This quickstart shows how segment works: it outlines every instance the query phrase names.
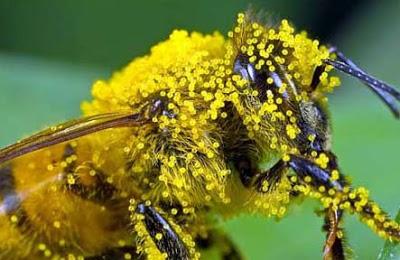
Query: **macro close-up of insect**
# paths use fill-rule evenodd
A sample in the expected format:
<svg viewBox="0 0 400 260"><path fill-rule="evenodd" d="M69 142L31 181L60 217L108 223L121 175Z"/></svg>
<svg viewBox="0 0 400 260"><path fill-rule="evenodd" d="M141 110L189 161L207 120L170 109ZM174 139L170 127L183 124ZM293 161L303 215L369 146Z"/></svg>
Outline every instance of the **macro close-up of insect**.
<svg viewBox="0 0 400 260"><path fill-rule="evenodd" d="M386 106L396 119L400 119L400 91L362 68L334 45L322 43L297 29L286 18L274 24L251 10L231 18L233 26L226 36L218 32L207 34L175 29L167 39L153 46L148 54L134 59L109 79L96 81L91 88L92 99L81 103L82 116L48 128L0 149L0 259L206 259L207 251L214 250L219 259L247 259L246 255L217 223L241 214L257 214L265 218L281 219L287 215L291 206L310 198L319 204L317 215L323 219L324 242L320 255L322 259L348 259L351 255L345 241L352 233L345 233L343 216L352 214L385 241L400 242L400 225L370 198L369 189L351 183L332 148L332 129L327 96L341 84L338 76L347 75L373 92Z"/></svg>

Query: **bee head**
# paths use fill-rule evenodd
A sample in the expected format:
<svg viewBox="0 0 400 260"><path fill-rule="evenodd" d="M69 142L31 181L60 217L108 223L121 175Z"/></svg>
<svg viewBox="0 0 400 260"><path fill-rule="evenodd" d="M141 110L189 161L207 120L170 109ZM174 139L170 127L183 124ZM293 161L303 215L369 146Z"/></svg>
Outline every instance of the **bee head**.
<svg viewBox="0 0 400 260"><path fill-rule="evenodd" d="M250 135L255 136L259 133L268 139L268 144L272 149L276 149L281 152L291 147L300 151L310 147L318 150L326 148L329 131L324 106L326 102L325 93L331 91L340 84L339 79L328 74L332 67L324 65L324 61L330 57L330 53L327 47L319 45L318 41L308 38L305 32L296 33L292 26L284 19L279 26L272 27L253 20L249 15L239 14L236 26L230 34L236 54L233 63L233 73L246 81L243 88L243 97L242 104L244 108L247 127L250 131Z"/></svg>
<svg viewBox="0 0 400 260"><path fill-rule="evenodd" d="M229 34L232 40L234 49L233 72L245 81L243 93L245 108L247 112L247 124L250 124L250 134L255 136L259 132L266 136L268 140L281 140L284 147L294 147L299 150L306 150L310 148L314 150L328 149L328 137L329 129L324 108L327 102L326 93L332 92L340 83L338 78L328 74L334 68L358 79L375 93L389 108L396 117L400 119L400 110L397 105L397 101L400 101L400 92L388 84L368 74L334 47L329 48L308 37L305 32L296 33L294 29L287 20L283 20L278 26L265 25L252 17L251 14L238 14L236 27ZM274 149L282 145L270 144Z"/></svg>

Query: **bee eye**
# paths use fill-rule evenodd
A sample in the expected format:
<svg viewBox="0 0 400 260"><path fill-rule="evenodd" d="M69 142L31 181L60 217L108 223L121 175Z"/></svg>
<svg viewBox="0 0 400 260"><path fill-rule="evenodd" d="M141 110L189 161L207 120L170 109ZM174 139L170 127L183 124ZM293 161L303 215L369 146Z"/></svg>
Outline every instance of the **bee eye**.
<svg viewBox="0 0 400 260"><path fill-rule="evenodd" d="M281 87L283 83L281 78L279 74L275 72L270 72L268 73L271 78L272 78L273 82L272 84L267 84L269 85L273 85L278 88L280 88Z"/></svg>
<svg viewBox="0 0 400 260"><path fill-rule="evenodd" d="M241 75L242 77L243 78L251 82L255 82L256 80L257 75L255 74L257 73L255 68L254 65L247 61L244 57L240 56L235 60L233 71L237 74Z"/></svg>
<svg viewBox="0 0 400 260"><path fill-rule="evenodd" d="M260 93L259 98L263 103L266 99L268 89L276 93L280 87L282 87L283 83L286 79L284 77L282 78L284 71L270 71L266 69L257 70L253 64L248 61L248 58L242 55L239 55L234 62L234 66L233 70L234 72L250 82L252 88L256 89ZM286 99L288 98L288 93L285 91L282 96Z"/></svg>

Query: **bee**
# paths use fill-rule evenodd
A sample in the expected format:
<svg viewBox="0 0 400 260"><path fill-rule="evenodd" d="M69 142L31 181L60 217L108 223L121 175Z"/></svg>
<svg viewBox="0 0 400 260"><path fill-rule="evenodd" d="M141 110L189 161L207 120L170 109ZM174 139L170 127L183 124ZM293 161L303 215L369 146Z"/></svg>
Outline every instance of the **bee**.
<svg viewBox="0 0 400 260"><path fill-rule="evenodd" d="M92 88L93 100L82 103L83 117L47 129L0 150L0 259L199 259L204 251L214 247L222 259L243 259L242 255L225 233L217 228L217 221L243 213L256 213L268 217L282 218L293 201L299 198L311 198L320 202L325 223L326 239L322 254L324 259L346 259L342 218L344 213L355 214L375 232L386 240L400 241L400 227L370 197L366 188L352 186L339 168L338 161L332 150L327 95L340 84L339 78L330 74L335 69L358 79L376 94L389 108L396 118L400 117L396 102L400 100L400 92L364 71L335 47L322 45L302 32L298 33L286 19L275 25L267 24L248 13L240 13L232 30L225 38L219 33L208 35L180 30L173 31L167 40L154 46L149 55L137 58L107 81L96 81Z"/></svg>

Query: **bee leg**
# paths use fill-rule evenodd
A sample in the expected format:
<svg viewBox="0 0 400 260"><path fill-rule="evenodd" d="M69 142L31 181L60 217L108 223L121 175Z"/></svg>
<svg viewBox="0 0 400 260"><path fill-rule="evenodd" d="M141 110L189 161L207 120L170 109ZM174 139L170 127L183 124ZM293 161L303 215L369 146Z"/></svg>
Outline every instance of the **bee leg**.
<svg viewBox="0 0 400 260"><path fill-rule="evenodd" d="M136 254L136 248L134 247L119 247L121 248L116 248L110 249L106 251L99 255L95 256L85 257L85 260L113 260L134 259L143 259L143 256Z"/></svg>
<svg viewBox="0 0 400 260"><path fill-rule="evenodd" d="M157 212L155 208L146 205L142 203L136 207L136 212L140 214L144 217L143 221L148 232L150 236L156 245L159 251L168 255L168 259L189 259L189 253L186 247L181 239L168 222L161 214Z"/></svg>
<svg viewBox="0 0 400 260"><path fill-rule="evenodd" d="M226 260L242 260L245 258L241 254L239 250L229 236L223 232L219 231L220 230L216 230L208 233L208 237L200 237L196 238L196 244L201 250L205 250L213 248L217 248L221 255L221 259Z"/></svg>
<svg viewBox="0 0 400 260"><path fill-rule="evenodd" d="M342 175L341 174L337 180L332 180L330 171L326 169L323 169L313 162L305 158L295 155L291 155L289 161L280 160L273 166L269 170L255 174L252 174L252 179L250 180L251 186L255 187L258 191L262 192L263 182L266 181L272 185L280 179L283 174L288 170L286 169L292 169L301 180L307 179L305 177L310 177L311 179L309 184L313 187L317 189L321 186L325 188L329 189L333 188L340 192L343 191L343 188L346 183ZM330 163L329 168L335 169L337 168L336 164L335 157L329 153L326 152L332 160ZM267 190L263 191L266 192Z"/></svg>
<svg viewBox="0 0 400 260"><path fill-rule="evenodd" d="M374 231L381 236L388 240L400 241L400 225L393 220L380 208L378 204L371 200L368 195L368 191L362 187L354 189L345 181L343 176L339 172L335 156L329 152L324 152L329 158L329 163L326 168L322 168L311 160L297 155L290 155L289 160L285 161L281 160L269 170L263 173L256 174L252 180L252 186L261 192L268 192L269 187L265 190L262 184L271 179L284 175L288 168L292 169L298 178L293 181L293 190L301 192L306 187L311 188L320 194L321 203L328 201L324 206L330 210L345 210L350 213L359 215L363 221ZM336 222L340 223L340 211L336 220L329 215L328 219L332 222L330 230L335 230ZM339 250L339 244L335 250L335 243L331 243L333 235L328 235L328 240L327 245L333 244L332 250L339 252L344 250ZM344 259L343 253L339 253L336 259ZM311 196L311 193L305 193Z"/></svg>
<svg viewBox="0 0 400 260"><path fill-rule="evenodd" d="M279 161L272 167L268 171L254 175L254 179L252 181L253 186L260 192L266 192L274 187L269 185L267 191L262 184L266 181L273 185L284 173L288 168L292 169L301 180L298 182L304 181L307 177L311 177L309 184L317 190L321 186L327 189L327 190L333 188L339 192L343 191L343 187L345 182L341 175L338 180L333 180L329 171L321 168L313 162L299 156L291 155L290 160L286 162L282 160ZM340 230L339 226L342 214L342 210L328 208L325 213L325 223L324 228L327 232L327 236L324 248L324 260L340 260L345 259L345 256L343 248L343 241L338 236ZM337 167L335 157L328 153L332 159L329 166L334 169Z"/></svg>
<svg viewBox="0 0 400 260"><path fill-rule="evenodd" d="M327 169L323 169L319 166L313 162L305 158L299 156L293 155L290 156L290 160L285 164L294 171L297 175L299 177L304 180L307 176L311 177L310 184L313 187L317 189L322 186L328 189L334 188L338 191L343 191L343 188L346 183L341 174L337 180L333 180L329 169L337 169L336 160L330 153L326 153L330 158L330 164Z"/></svg>
<svg viewBox="0 0 400 260"><path fill-rule="evenodd" d="M341 232L340 223L342 214L341 210L326 209L325 212L325 223L323 228L327 233L324 249L324 260L328 260L332 259L339 260L343 260L345 255L344 248L344 243L342 239L343 233L339 238L338 234Z"/></svg>
<svg viewBox="0 0 400 260"><path fill-rule="evenodd" d="M251 181L251 186L252 186L259 192L263 193L268 192L273 189L274 189L275 185L281 178L286 171L287 171L288 167L287 163L282 160L279 160L276 164L266 171L257 173L252 175L253 177ZM267 187L263 184L267 181L268 185Z"/></svg>
<svg viewBox="0 0 400 260"><path fill-rule="evenodd" d="M345 183L344 177L340 175L337 180L332 180L330 171L320 168L319 166L308 160L297 156L292 155L287 165L301 178L311 177L310 185L316 189L322 186L327 190L332 188L342 193ZM342 217L342 210L333 208L329 208L325 210L325 223L323 228L327 233L324 249L324 260L341 260L345 259L345 255L343 241L341 237L342 233L339 225ZM329 168L335 169L337 168L336 159L333 154L327 153L330 158L330 163Z"/></svg>

